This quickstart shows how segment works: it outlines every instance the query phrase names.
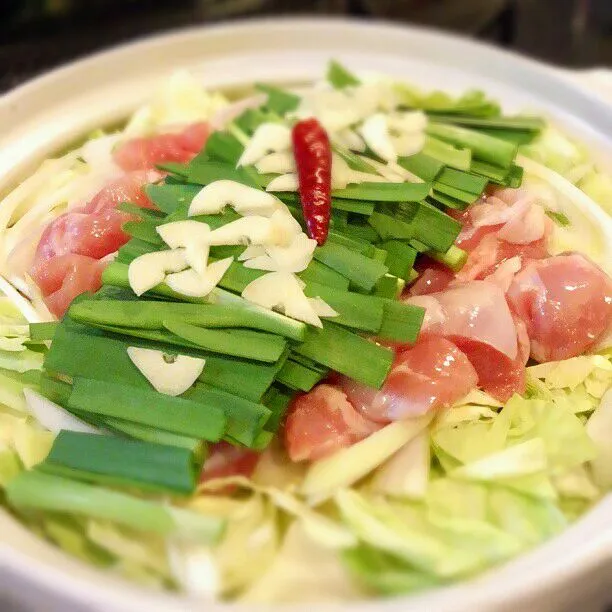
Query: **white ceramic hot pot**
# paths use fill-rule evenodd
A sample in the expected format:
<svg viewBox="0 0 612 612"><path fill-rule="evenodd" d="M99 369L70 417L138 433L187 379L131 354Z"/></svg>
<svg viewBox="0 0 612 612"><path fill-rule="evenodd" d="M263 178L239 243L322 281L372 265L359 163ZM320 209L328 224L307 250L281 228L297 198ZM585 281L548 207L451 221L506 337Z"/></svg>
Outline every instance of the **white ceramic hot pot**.
<svg viewBox="0 0 612 612"><path fill-rule="evenodd" d="M506 110L533 109L549 115L588 145L603 161L612 160L612 106L553 68L477 43L428 30L343 20L272 20L190 29L142 41L102 53L46 74L0 97L0 194L9 190L42 160L92 129L120 121L151 95L159 81L178 68L187 68L211 88L233 88L257 81L286 84L320 77L329 58L337 58L356 71L384 73L406 79L422 86L457 91L478 86L502 102ZM350 610L442 612L446 611L595 609L604 596L606 580L612 570L612 496L608 497L558 538L505 565L471 581L408 598L351 603ZM118 611L228 610L245 608L232 605L214 605L147 590L88 567L41 540L0 510L0 605L22 604L24 608L49 612L73 610ZM290 608L313 609L311 605Z"/></svg>

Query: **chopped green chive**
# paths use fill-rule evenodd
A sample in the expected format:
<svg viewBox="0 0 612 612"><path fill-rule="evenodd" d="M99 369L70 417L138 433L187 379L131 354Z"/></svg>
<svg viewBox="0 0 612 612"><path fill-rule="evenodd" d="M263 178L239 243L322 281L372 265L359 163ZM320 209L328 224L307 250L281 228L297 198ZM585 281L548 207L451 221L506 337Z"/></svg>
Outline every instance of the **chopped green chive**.
<svg viewBox="0 0 612 612"><path fill-rule="evenodd" d="M427 201L431 204L438 206L441 205L452 209L459 210L465 210L469 206L470 202L466 202L465 198L461 200L445 194L434 190L431 196Z"/></svg>
<svg viewBox="0 0 612 612"><path fill-rule="evenodd" d="M453 124L478 128L487 128L513 130L538 132L545 127L545 122L541 117L525 116L509 116L487 117L471 117L459 115L444 115L438 114L434 117L436 122Z"/></svg>
<svg viewBox="0 0 612 612"><path fill-rule="evenodd" d="M393 352L338 326L325 322L323 329L309 329L305 341L294 349L296 353L309 358L353 379L369 386L380 388L387 376L393 361Z"/></svg>
<svg viewBox="0 0 612 612"><path fill-rule="evenodd" d="M301 279L308 284L312 282L332 287L341 290L348 290L349 284L349 279L330 267L320 262L313 259L310 263L307 269L299 274Z"/></svg>
<svg viewBox="0 0 612 612"><path fill-rule="evenodd" d="M117 205L116 209L130 214L139 217L144 220L155 221L160 221L166 215L162 212L154 209L141 207L131 202L122 202Z"/></svg>
<svg viewBox="0 0 612 612"><path fill-rule="evenodd" d="M359 85L360 81L349 71L337 61L333 60L329 62L326 77L330 84L337 89L341 89L346 87Z"/></svg>
<svg viewBox="0 0 612 612"><path fill-rule="evenodd" d="M266 425L266 430L270 432L276 432L280 426L292 399L294 395L292 391L285 388L280 388L277 386L273 386L269 390L264 399L264 404L271 410L271 415Z"/></svg>
<svg viewBox="0 0 612 612"><path fill-rule="evenodd" d="M255 85L258 90L268 95L268 99L265 106L271 111L279 115L284 116L287 112L294 111L298 106L300 102L300 97L280 88L259 83Z"/></svg>
<svg viewBox="0 0 612 612"><path fill-rule="evenodd" d="M165 503L146 500L123 493L76 481L35 471L24 471L10 481L6 487L7 499L12 506L19 508L28 508L45 511L84 515L93 518L113 521L139 531L150 532L166 536L173 535L204 543L214 543L221 537L225 522L219 518L172 507Z"/></svg>
<svg viewBox="0 0 612 612"><path fill-rule="evenodd" d="M427 255L433 259L441 263L455 272L458 272L463 266L467 260L468 256L468 253L455 245L451 245L446 252L428 251Z"/></svg>
<svg viewBox="0 0 612 612"><path fill-rule="evenodd" d="M232 180L253 187L258 187L257 183L249 172L244 168L237 168L233 165L222 162L211 161L207 159L201 160L196 157L189 165L189 170L188 179L190 183L196 183L200 185L206 185L215 181L222 180Z"/></svg>
<svg viewBox="0 0 612 612"><path fill-rule="evenodd" d="M163 445L174 446L186 449L190 451L200 465L206 457L207 453L207 447L204 441L158 429L153 427L112 417L99 417L102 427L137 440Z"/></svg>
<svg viewBox="0 0 612 612"><path fill-rule="evenodd" d="M508 175L508 170L499 167L488 163L474 160L471 165L470 169L473 173L481 175L496 183L502 184Z"/></svg>
<svg viewBox="0 0 612 612"><path fill-rule="evenodd" d="M460 223L437 208L425 202L417 203L407 203L399 205L397 212L399 219L409 223L413 228L413 237L437 251L446 251L456 240L462 227Z"/></svg>
<svg viewBox="0 0 612 612"><path fill-rule="evenodd" d="M122 230L134 238L147 242L159 248L164 245L163 241L157 232L155 227L160 224L149 221L142 220L140 221L129 221L123 224Z"/></svg>
<svg viewBox="0 0 612 612"><path fill-rule="evenodd" d="M207 139L204 152L210 159L231 164L235 167L244 149L244 147L238 139L232 134L226 131L214 131Z"/></svg>
<svg viewBox="0 0 612 612"><path fill-rule="evenodd" d="M58 322L45 322L41 323L30 323L29 326L30 335L30 339L34 341L39 341L52 340L59 324Z"/></svg>
<svg viewBox="0 0 612 612"><path fill-rule="evenodd" d="M227 428L225 437L233 440L248 447L252 447L266 424L271 414L270 410L263 405L215 388L202 384L196 384L181 397L201 404L202 410L221 408L227 419Z"/></svg>
<svg viewBox="0 0 612 612"><path fill-rule="evenodd" d="M195 345L212 352L266 362L276 362L284 352L287 342L281 337L276 335L244 329L235 329L225 330L200 327L174 319L163 321L164 327L173 334L188 341L191 345Z"/></svg>
<svg viewBox="0 0 612 612"><path fill-rule="evenodd" d="M306 324L248 302L239 296L218 288L204 298L190 298L174 292L164 284L160 284L147 294L163 296L182 301L194 303L229 304L238 304L249 308L263 317L269 319L270 327L267 331L300 341L304 336ZM113 262L107 266L102 275L103 284L126 288L130 288L127 265L117 262Z"/></svg>
<svg viewBox="0 0 612 612"><path fill-rule="evenodd" d="M398 159L398 163L403 167L425 181L431 182L435 180L442 171L444 167L444 163L441 161L424 153L419 153L408 157L402 157Z"/></svg>
<svg viewBox="0 0 612 612"><path fill-rule="evenodd" d="M479 128L478 131L483 134L520 146L521 145L529 144L537 137L538 133L537 131L524 131L511 129L489 128Z"/></svg>
<svg viewBox="0 0 612 612"><path fill-rule="evenodd" d="M440 123L430 122L427 127L427 134L447 142L453 145L470 149L475 158L487 162L506 168L510 167L516 157L517 151L516 145L466 128Z"/></svg>
<svg viewBox="0 0 612 612"><path fill-rule="evenodd" d="M432 186L428 183L369 183L365 182L357 185L350 185L344 189L334 190L331 195L335 198L342 198L362 200L382 202L417 202L424 199Z"/></svg>
<svg viewBox="0 0 612 612"><path fill-rule="evenodd" d="M211 406L206 407L197 402L161 394L151 389L143 389L110 382L75 377L72 392L68 401L68 408L87 413L118 418L156 427L160 429L184 435L211 441L219 441L226 431L226 418L222 409Z"/></svg>
<svg viewBox="0 0 612 612"><path fill-rule="evenodd" d="M392 216L378 212L374 212L367 221L383 240L393 239L406 240L414 237L415 233L415 229L411 222L407 222L396 218Z"/></svg>
<svg viewBox="0 0 612 612"><path fill-rule="evenodd" d="M395 342L413 344L417 339L423 320L425 312L423 308L418 307L395 300L385 300L385 311L381 328L378 333L377 337L384 340L390 340Z"/></svg>
<svg viewBox="0 0 612 612"><path fill-rule="evenodd" d="M334 288L315 283L309 283L304 290L306 295L311 298L320 297L339 313L339 317L333 317L333 322L344 326L366 331L376 332L381 326L383 314L383 305L382 301L373 296L338 290Z"/></svg>
<svg viewBox="0 0 612 612"><path fill-rule="evenodd" d="M563 213L547 210L546 215L554 221L558 226L562 227L566 227L571 225L569 218Z"/></svg>
<svg viewBox="0 0 612 612"><path fill-rule="evenodd" d="M171 214L180 209L186 209L196 195L201 189L201 185L182 184L180 185L160 185L150 184L145 187L145 192L149 199L162 211L167 214Z"/></svg>
<svg viewBox="0 0 612 612"><path fill-rule="evenodd" d="M441 184L453 187L456 189L474 194L479 196L483 192L487 185L488 181L484 177L450 168L444 168L437 178L434 188L436 188L436 184Z"/></svg>
<svg viewBox="0 0 612 612"><path fill-rule="evenodd" d="M131 328L164 329L163 321L176 321L209 328L244 327L274 333L278 330L278 326L271 323L269 318L261 316L260 312L249 307L247 301L242 305L231 305L179 303L147 300L128 301L120 300L96 300L84 299L72 304L69 311L70 316L75 320L86 324L122 327L127 325Z"/></svg>
<svg viewBox="0 0 612 612"><path fill-rule="evenodd" d="M288 360L278 374L276 380L289 388L305 392L309 391L323 378L320 372L310 369L303 365L293 360Z"/></svg>
<svg viewBox="0 0 612 612"><path fill-rule="evenodd" d="M340 245L327 243L321 247L316 248L314 254L315 259L335 270L350 280L354 285L367 291L371 291L378 280L388 272L388 268L383 264Z"/></svg>
<svg viewBox="0 0 612 612"><path fill-rule="evenodd" d="M96 483L133 487L140 489L182 494L191 494L195 489L201 465L196 465L193 454L185 448L110 436L68 431L60 431L46 459L36 468L48 473Z"/></svg>
<svg viewBox="0 0 612 612"><path fill-rule="evenodd" d="M156 167L162 171L169 172L175 175L186 178L188 174L187 167L188 165L174 162L166 162L164 163L156 164Z"/></svg>
<svg viewBox="0 0 612 612"><path fill-rule="evenodd" d="M400 240L389 240L382 243L382 247L387 253L387 257L385 263L389 269L389 273L400 278L407 279L416 259L417 253L415 249L405 242Z"/></svg>
<svg viewBox="0 0 612 612"><path fill-rule="evenodd" d="M458 148L439 139L428 136L425 143L422 153L442 163L447 166L461 170L468 171L472 160L472 151L468 148Z"/></svg>
<svg viewBox="0 0 612 612"><path fill-rule="evenodd" d="M379 280L375 287L372 295L377 297L391 299L395 300L400 296L405 286L405 282L404 280L390 274L387 274Z"/></svg>

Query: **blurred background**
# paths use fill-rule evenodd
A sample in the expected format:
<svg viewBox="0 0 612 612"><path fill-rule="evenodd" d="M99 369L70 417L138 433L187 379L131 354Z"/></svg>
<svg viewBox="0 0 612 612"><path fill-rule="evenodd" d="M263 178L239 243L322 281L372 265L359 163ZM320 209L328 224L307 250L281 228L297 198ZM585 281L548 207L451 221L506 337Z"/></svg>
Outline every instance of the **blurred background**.
<svg viewBox="0 0 612 612"><path fill-rule="evenodd" d="M130 39L182 26L248 17L286 15L343 15L366 19L374 18L432 26L483 39L556 64L573 67L603 65L612 65L612 0L156 0L0 0L0 91L8 89L23 80L60 63L98 49Z"/></svg>

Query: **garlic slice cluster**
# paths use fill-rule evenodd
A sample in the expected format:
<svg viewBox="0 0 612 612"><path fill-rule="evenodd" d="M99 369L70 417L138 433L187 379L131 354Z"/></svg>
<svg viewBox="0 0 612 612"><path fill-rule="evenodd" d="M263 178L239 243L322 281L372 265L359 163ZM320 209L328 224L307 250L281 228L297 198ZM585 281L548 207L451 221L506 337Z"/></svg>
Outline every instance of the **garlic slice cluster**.
<svg viewBox="0 0 612 612"><path fill-rule="evenodd" d="M248 247L239 258L247 268L270 271L278 271L296 273L304 271L311 261L317 244L316 240L308 238L306 234L300 232L288 246L273 245Z"/></svg>
<svg viewBox="0 0 612 612"><path fill-rule="evenodd" d="M420 111L401 111L398 97L391 83L380 81L337 90L333 89L314 89L304 94L299 107L294 114L298 118L313 116L317 118L329 133L332 141L351 151L363 153L368 147L384 161L395 162L398 156L408 156L419 152L424 147L427 116Z"/></svg>
<svg viewBox="0 0 612 612"><path fill-rule="evenodd" d="M399 103L392 85L384 83L366 84L339 90L324 88L315 88L303 94L299 107L290 116L295 119L314 117L323 125L333 143L351 152L364 153L368 148L386 163L370 163L371 173L352 169L343 158L334 153L332 164L332 189L344 189L347 185L368 182L421 182L418 178L397 166L398 157L414 155L422 150L425 144L426 115L420 111L398 111ZM298 192L298 181L292 149L291 131L287 126L277 123L264 123L257 128L247 144L237 166L254 165L259 174L276 174L265 189L269 192Z"/></svg>
<svg viewBox="0 0 612 612"><path fill-rule="evenodd" d="M303 93L299 107L294 113L297 118L316 117L329 133L338 133L353 127L379 111L388 112L394 110L400 104L391 84L382 83L370 83L342 89L314 89Z"/></svg>
<svg viewBox="0 0 612 612"><path fill-rule="evenodd" d="M211 230L208 224L192 219L170 222L157 227L158 233L169 249L142 255L131 262L128 273L130 285L138 296L163 282L176 293L190 297L205 297L216 287L228 270L235 258L231 257L209 263L210 248L216 246L246 245L239 259L245 267L269 272L246 287L243 293L245 299L266 307L280 309L286 315L317 326L321 326L320 316L338 316L321 298L309 299L304 295L302 282L294 275L305 270L312 260L317 243L306 235L287 207L276 196L230 180L218 180L202 188L194 198L187 213L191 217L202 214L220 214L227 205L243 217ZM269 292L268 299L261 298L262 287Z"/></svg>
<svg viewBox="0 0 612 612"><path fill-rule="evenodd" d="M163 282L175 292L191 297L205 297L215 288L233 261L231 257L208 264L211 231L207 224L191 220L168 223L157 227L157 232L170 249L146 254L138 257L131 262L128 269L128 278L131 288L138 296Z"/></svg>
<svg viewBox="0 0 612 612"><path fill-rule="evenodd" d="M289 127L279 123L262 123L255 131L245 148L237 164L239 166L253 165L260 160L267 154L286 151L290 149L292 145L291 131Z"/></svg>
<svg viewBox="0 0 612 612"><path fill-rule="evenodd" d="M185 259L184 249L173 249L143 254L136 258L129 264L128 273L128 278L130 286L136 295L140 296L147 291L164 282L167 274L182 271L187 265Z"/></svg>
<svg viewBox="0 0 612 612"><path fill-rule="evenodd" d="M397 112L389 114L377 113L372 115L366 119L358 130L368 147L379 157L390 163L395 163L398 157L414 155L422 149L425 143L425 130L427 123L426 115L420 111L410 111L408 112Z"/></svg>

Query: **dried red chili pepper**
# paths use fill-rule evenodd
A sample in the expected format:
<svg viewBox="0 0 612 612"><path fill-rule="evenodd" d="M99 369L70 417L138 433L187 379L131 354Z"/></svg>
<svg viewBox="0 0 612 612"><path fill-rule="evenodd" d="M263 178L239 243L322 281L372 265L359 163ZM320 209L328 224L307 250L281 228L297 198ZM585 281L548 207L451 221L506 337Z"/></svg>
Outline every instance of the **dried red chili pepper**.
<svg viewBox="0 0 612 612"><path fill-rule="evenodd" d="M327 238L331 211L331 172L332 158L330 142L327 133L316 119L312 118L297 122L292 131L293 148L299 183L299 191L302 208L309 236L317 241L318 245L323 245Z"/></svg>

